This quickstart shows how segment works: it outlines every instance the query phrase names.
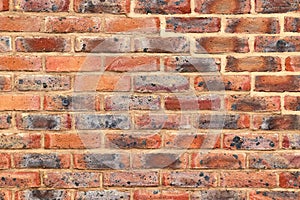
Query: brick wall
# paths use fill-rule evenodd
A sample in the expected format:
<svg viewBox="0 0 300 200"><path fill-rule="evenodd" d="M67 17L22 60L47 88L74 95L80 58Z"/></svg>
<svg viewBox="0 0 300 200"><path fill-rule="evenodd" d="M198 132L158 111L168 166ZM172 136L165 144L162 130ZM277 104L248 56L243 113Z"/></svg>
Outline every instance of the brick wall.
<svg viewBox="0 0 300 200"><path fill-rule="evenodd" d="M299 0L84 0L0 0L0 200L76 200L117 199L140 200L150 199L185 200L300 200L300 55L300 12Z"/></svg>

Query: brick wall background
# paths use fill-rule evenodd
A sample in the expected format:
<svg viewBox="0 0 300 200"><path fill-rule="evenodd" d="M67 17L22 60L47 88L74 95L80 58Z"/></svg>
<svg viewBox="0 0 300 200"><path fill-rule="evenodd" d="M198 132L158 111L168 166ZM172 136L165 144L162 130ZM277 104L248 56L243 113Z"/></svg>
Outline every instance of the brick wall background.
<svg viewBox="0 0 300 200"><path fill-rule="evenodd" d="M137 200L152 199L183 200L300 200L300 114L300 20L299 0L92 0L0 0L0 200L67 200L126 199Z"/></svg>

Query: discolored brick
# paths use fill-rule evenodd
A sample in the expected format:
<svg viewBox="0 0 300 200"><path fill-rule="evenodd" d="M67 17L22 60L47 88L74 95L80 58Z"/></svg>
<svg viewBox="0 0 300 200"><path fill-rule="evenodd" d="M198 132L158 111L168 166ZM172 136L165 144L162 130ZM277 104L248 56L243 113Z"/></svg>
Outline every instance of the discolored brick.
<svg viewBox="0 0 300 200"><path fill-rule="evenodd" d="M249 128L250 124L250 119L249 115L245 114L237 114L223 115L215 114L217 115L203 114L197 117L197 121L196 128L203 129L242 129Z"/></svg>
<svg viewBox="0 0 300 200"><path fill-rule="evenodd" d="M160 2L159 3L148 0L144 1L145 0L138 0L134 9L134 12L137 13L146 14L150 13L157 14L161 14L165 15L170 14L186 14L191 12L190 0L184 0L179 2L174 0L164 0Z"/></svg>
<svg viewBox="0 0 300 200"><path fill-rule="evenodd" d="M254 129L269 130L299 130L300 128L300 117L297 115L254 115L253 118L253 123Z"/></svg>
<svg viewBox="0 0 300 200"><path fill-rule="evenodd" d="M69 6L70 2L69 0L14 0L14 10L18 11L33 12L66 12L69 10Z"/></svg>
<svg viewBox="0 0 300 200"><path fill-rule="evenodd" d="M119 0L115 1L111 0L107 1L95 0L75 0L74 3L74 8L75 12L82 13L103 13L120 14L129 13L130 5L130 1L128 0Z"/></svg>
<svg viewBox="0 0 300 200"><path fill-rule="evenodd" d="M196 0L195 3L195 12L202 14L243 14L250 13L250 8L251 8L250 4L250 0L238 1L240 0Z"/></svg>

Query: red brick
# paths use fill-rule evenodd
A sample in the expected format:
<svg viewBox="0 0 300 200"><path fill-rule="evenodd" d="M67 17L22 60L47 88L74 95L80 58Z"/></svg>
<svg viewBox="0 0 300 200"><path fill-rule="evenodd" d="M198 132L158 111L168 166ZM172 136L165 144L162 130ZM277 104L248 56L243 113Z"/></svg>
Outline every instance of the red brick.
<svg viewBox="0 0 300 200"><path fill-rule="evenodd" d="M1 54L3 52L8 52L12 51L12 44L11 37L5 36L0 36L0 50Z"/></svg>
<svg viewBox="0 0 300 200"><path fill-rule="evenodd" d="M207 153L193 153L191 156L191 168L196 169L242 169L246 167L246 155L237 153L238 154L228 153L216 153L211 152Z"/></svg>
<svg viewBox="0 0 300 200"><path fill-rule="evenodd" d="M241 1L237 0L196 0L195 3L195 12L202 14L243 14L250 13L250 8L251 8L250 4L250 0Z"/></svg>
<svg viewBox="0 0 300 200"><path fill-rule="evenodd" d="M11 87L11 82L12 80L10 75L0 75L0 91L6 92L7 91L11 91L12 85Z"/></svg>
<svg viewBox="0 0 300 200"><path fill-rule="evenodd" d="M74 3L74 8L75 12L84 13L103 13L120 14L129 13L130 9L130 0L113 0L105 1L95 0L97 1L91 0L75 0Z"/></svg>
<svg viewBox="0 0 300 200"><path fill-rule="evenodd" d="M67 52L71 50L71 40L67 38L57 37L17 37L15 41L16 45L16 50L19 52Z"/></svg>
<svg viewBox="0 0 300 200"><path fill-rule="evenodd" d="M187 18L177 17L173 17L169 18L166 18L166 31L169 32L190 33L206 33L219 32L220 30L221 24L220 26L221 21L220 18L211 17L207 18L201 18L191 17Z"/></svg>
<svg viewBox="0 0 300 200"><path fill-rule="evenodd" d="M230 53L245 53L249 52L248 38L242 38L236 37L232 36L234 37L204 37L196 39L196 53L209 54Z"/></svg>
<svg viewBox="0 0 300 200"><path fill-rule="evenodd" d="M69 10L69 6L70 2L69 0L14 0L14 10L20 11L31 12L66 12Z"/></svg>
<svg viewBox="0 0 300 200"><path fill-rule="evenodd" d="M251 191L249 194L249 200L255 200L268 199L285 200L295 200L300 198L300 196L298 192L280 191Z"/></svg>
<svg viewBox="0 0 300 200"><path fill-rule="evenodd" d="M99 173L85 172L46 172L43 177L43 180L46 187L53 188L80 188L99 187L100 185L100 175Z"/></svg>
<svg viewBox="0 0 300 200"><path fill-rule="evenodd" d="M292 71L299 72L300 70L300 57L298 56L291 56L287 57L285 61L286 69L288 71Z"/></svg>
<svg viewBox="0 0 300 200"><path fill-rule="evenodd" d="M118 17L112 17L108 18L109 17L105 18L104 32L107 33L159 33L160 29L160 22L159 18L138 18Z"/></svg>
<svg viewBox="0 0 300 200"><path fill-rule="evenodd" d="M160 135L155 133L120 133L109 133L105 135L105 147L111 149L153 149L160 148L162 141L162 139Z"/></svg>
<svg viewBox="0 0 300 200"><path fill-rule="evenodd" d="M299 111L300 111L300 97L298 96L285 96L284 99L284 107L286 110Z"/></svg>
<svg viewBox="0 0 300 200"><path fill-rule="evenodd" d="M219 190L213 189L215 190L208 190L198 191L194 191L191 195L191 200L197 200L201 199L210 200L223 200L227 199L238 200L245 200L247 199L247 195L245 191L229 190Z"/></svg>
<svg viewBox="0 0 300 200"><path fill-rule="evenodd" d="M0 181L0 187L9 188L15 188L15 187L19 188L38 187L40 186L40 177L38 172L10 172L6 171L8 172L2 172L0 173L0 177L2 177Z"/></svg>
<svg viewBox="0 0 300 200"><path fill-rule="evenodd" d="M70 168L71 162L70 163L70 158L71 158L69 154L59 154L55 153L51 154L28 153L19 153L13 155L14 163L15 167L18 168L45 168L49 169L52 168L56 169L65 168Z"/></svg>
<svg viewBox="0 0 300 200"><path fill-rule="evenodd" d="M299 171L294 171L296 172L281 172L279 175L279 186L283 188L297 188L295 189L299 188L300 184L300 180Z"/></svg>
<svg viewBox="0 0 300 200"><path fill-rule="evenodd" d="M244 188L274 188L276 185L276 174L272 172L266 172L268 171L260 172L255 172L237 171L234 171L230 172L223 172L221 173L220 182L221 187L225 187Z"/></svg>
<svg viewBox="0 0 300 200"><path fill-rule="evenodd" d="M116 172L104 172L103 174L103 178L104 186L125 187L149 187L158 186L159 184L159 176L158 172L154 171L146 171L148 172L142 171L143 172L137 171L133 171L129 172L127 171L123 172L119 172L115 171Z"/></svg>
<svg viewBox="0 0 300 200"><path fill-rule="evenodd" d="M285 149L300 149L300 135L298 134L284 134L282 137L282 147Z"/></svg>
<svg viewBox="0 0 300 200"><path fill-rule="evenodd" d="M170 72L215 72L220 70L220 66L221 60L218 58L202 58L186 56L178 56L174 57L165 57L164 59L165 71Z"/></svg>
<svg viewBox="0 0 300 200"><path fill-rule="evenodd" d="M75 200L85 200L98 198L99 199L115 199L130 200L130 192L125 191L113 190L91 190L87 191L77 191L75 196Z"/></svg>
<svg viewBox="0 0 300 200"><path fill-rule="evenodd" d="M42 60L40 57L34 56L1 56L0 59L0 70L3 71L40 71L42 67Z"/></svg>
<svg viewBox="0 0 300 200"><path fill-rule="evenodd" d="M74 159L74 167L77 169L123 169L128 169L130 166L129 153L100 153L102 154L96 153L98 154L92 153L94 154L75 154L73 155Z"/></svg>
<svg viewBox="0 0 300 200"><path fill-rule="evenodd" d="M160 67L160 62L159 57L155 57L135 56L117 56L111 57L113 56L109 57L105 57L105 71L122 72L132 72L155 71L159 71Z"/></svg>
<svg viewBox="0 0 300 200"><path fill-rule="evenodd" d="M227 56L227 63L225 69L226 71L231 72L241 72L245 71L254 72L274 72L281 71L281 60L279 57L263 56L258 57L254 56L248 57L238 58L231 56Z"/></svg>
<svg viewBox="0 0 300 200"><path fill-rule="evenodd" d="M7 129L11 127L12 117L12 115L7 113L1 113L0 116L0 129Z"/></svg>
<svg viewBox="0 0 300 200"><path fill-rule="evenodd" d="M284 28L285 32L300 32L300 18L294 17L285 17L285 26L284 24L285 30Z"/></svg>
<svg viewBox="0 0 300 200"><path fill-rule="evenodd" d="M75 134L61 133L55 133L51 134L45 134L45 148L48 149L84 149L97 148L101 147L101 135L96 133L79 133Z"/></svg>
<svg viewBox="0 0 300 200"><path fill-rule="evenodd" d="M263 97L259 96L239 95L230 95L232 96L227 96L225 102L226 106L226 110L234 111L253 112L251 111L260 112L269 111L267 112L276 111L280 111L281 109L280 105L281 105L279 96L265 96Z"/></svg>
<svg viewBox="0 0 300 200"><path fill-rule="evenodd" d="M2 153L0 153L0 169L9 169L11 166L11 161L10 154Z"/></svg>
<svg viewBox="0 0 300 200"><path fill-rule="evenodd" d="M203 75L201 76L196 76L194 82L194 86L197 91L223 91L227 90L238 91L249 91L251 86L250 83L251 81L250 76L246 75L225 75L221 76L209 75Z"/></svg>
<svg viewBox="0 0 300 200"><path fill-rule="evenodd" d="M0 31L4 31L12 32L16 31L17 32L38 32L41 30L42 20L42 19L38 17L18 16L1 16L0 19Z"/></svg>
<svg viewBox="0 0 300 200"><path fill-rule="evenodd" d="M2 0L0 6L0 11L5 11L9 10L9 0ZM5 198L4 200L6 200Z"/></svg>
<svg viewBox="0 0 300 200"><path fill-rule="evenodd" d="M1 133L0 136L0 149L33 149L40 148L41 146L41 135L37 133Z"/></svg>
<svg viewBox="0 0 300 200"><path fill-rule="evenodd" d="M294 115L254 115L253 117L254 129L271 130L300 130L300 116Z"/></svg>
<svg viewBox="0 0 300 200"><path fill-rule="evenodd" d="M142 0L138 0L134 9L134 12L144 14L152 13L155 14L161 14L165 15L170 14L186 14L191 12L190 0L186 0L178 2L179 1L173 0L166 0L160 3L148 0L146 1Z"/></svg>
<svg viewBox="0 0 300 200"><path fill-rule="evenodd" d="M101 19L97 17L47 17L46 20L46 32L57 33L67 33L76 32L80 33L89 32L96 33L101 31Z"/></svg>
<svg viewBox="0 0 300 200"><path fill-rule="evenodd" d="M10 200L12 196L12 195L11 191L5 190L0 190L0 198L2 198L4 200Z"/></svg>
<svg viewBox="0 0 300 200"><path fill-rule="evenodd" d="M227 19L225 32L232 33L246 33L248 34L257 33L274 34L279 33L280 29L279 23L278 19L274 18L267 18L257 17L255 18L229 18Z"/></svg>
<svg viewBox="0 0 300 200"><path fill-rule="evenodd" d="M170 110L219 110L221 105L221 99L219 96L215 95L203 95L201 96L166 96L164 100L165 104L165 109Z"/></svg>
<svg viewBox="0 0 300 200"><path fill-rule="evenodd" d="M238 133L234 134L230 133L226 133L225 135L224 133L224 139L223 148L227 149L231 149L252 150L271 150L278 149L279 145L279 138L278 134L269 134L261 133L263 134L249 133Z"/></svg>
<svg viewBox="0 0 300 200"><path fill-rule="evenodd" d="M134 41L134 51L136 52L157 53L188 53L190 49L190 44L187 38L183 37L141 37L139 38L135 38Z"/></svg>
<svg viewBox="0 0 300 200"><path fill-rule="evenodd" d="M164 147L167 148L189 149L213 149L220 148L220 134L216 134L210 133L210 134L182 133L166 133L168 134L164 134Z"/></svg>
<svg viewBox="0 0 300 200"><path fill-rule="evenodd" d="M40 198L44 199L51 198L63 200L69 200L71 199L71 195L69 191L63 190L26 190L22 191L17 191L15 195L16 197L16 199L14 200L24 200Z"/></svg>
<svg viewBox="0 0 300 200"><path fill-rule="evenodd" d="M133 164L133 168L136 169L150 169L154 168L163 169L185 169L188 167L188 163L189 155L185 153L181 154L171 153L143 153L139 154L135 154L132 156Z"/></svg>
<svg viewBox="0 0 300 200"><path fill-rule="evenodd" d="M256 76L255 79L255 91L275 92L286 92L284 91L292 92L296 92L300 91L300 86L299 88L300 82L300 78L298 75L294 75L278 76L265 75L263 76Z"/></svg>
<svg viewBox="0 0 300 200"><path fill-rule="evenodd" d="M191 125L190 116L181 114L163 114L165 115L157 114L136 114L134 117L135 125L136 129L140 129L143 130L148 129L152 130L167 129L187 129L191 127Z"/></svg>
<svg viewBox="0 0 300 200"><path fill-rule="evenodd" d="M260 169L282 169L299 168L300 166L300 154L294 153L251 153L248 158L249 160L249 168Z"/></svg>
<svg viewBox="0 0 300 200"><path fill-rule="evenodd" d="M36 95L0 95L0 110L39 110L40 108L40 97Z"/></svg>
<svg viewBox="0 0 300 200"><path fill-rule="evenodd" d="M189 200L189 196L188 192L176 190L162 190L164 191L156 190L148 190L143 189L139 190L135 190L133 195L133 199L136 200L163 200L161 199L170 200Z"/></svg>
<svg viewBox="0 0 300 200"><path fill-rule="evenodd" d="M75 51L78 52L103 53L123 53L130 52L130 38L128 37L123 36L123 37L118 36L116 37L77 37L75 43Z"/></svg>
<svg viewBox="0 0 300 200"><path fill-rule="evenodd" d="M217 174L213 172L205 172L193 171L191 172L173 171L171 172L167 172L163 173L162 182L163 185L166 186L193 188L209 188L216 187L217 185Z"/></svg>
<svg viewBox="0 0 300 200"><path fill-rule="evenodd" d="M261 13L284 13L296 11L299 11L299 2L296 0L256 0L256 9L255 7L256 12Z"/></svg>
<svg viewBox="0 0 300 200"><path fill-rule="evenodd" d="M300 50L300 37L298 36L289 36L285 37L271 36L256 36L255 38L255 42L254 47L256 52L299 52Z"/></svg>
<svg viewBox="0 0 300 200"><path fill-rule="evenodd" d="M213 115L207 114L203 114L198 116L197 121L196 128L203 129L242 129L249 128L250 124L250 116L246 114L227 114L221 115L217 114Z"/></svg>

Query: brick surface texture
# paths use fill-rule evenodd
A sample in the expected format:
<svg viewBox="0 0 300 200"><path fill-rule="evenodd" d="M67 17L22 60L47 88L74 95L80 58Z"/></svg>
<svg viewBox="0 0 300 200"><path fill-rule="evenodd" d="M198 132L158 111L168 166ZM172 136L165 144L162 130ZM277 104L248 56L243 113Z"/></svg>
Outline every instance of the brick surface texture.
<svg viewBox="0 0 300 200"><path fill-rule="evenodd" d="M0 0L0 200L300 200L300 0L65 0Z"/></svg>

